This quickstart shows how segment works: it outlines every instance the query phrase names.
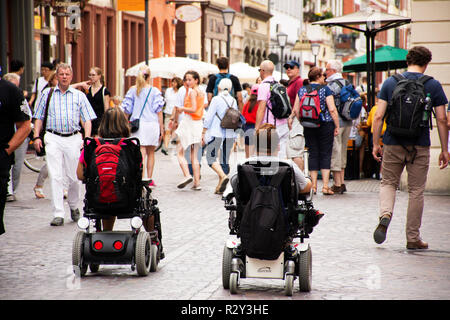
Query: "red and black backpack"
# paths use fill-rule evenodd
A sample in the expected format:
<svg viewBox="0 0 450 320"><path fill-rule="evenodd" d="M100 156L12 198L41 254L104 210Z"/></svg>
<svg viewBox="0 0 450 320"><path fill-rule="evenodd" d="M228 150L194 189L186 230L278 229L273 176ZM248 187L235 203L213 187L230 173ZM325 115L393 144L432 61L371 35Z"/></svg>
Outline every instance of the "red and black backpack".
<svg viewBox="0 0 450 320"><path fill-rule="evenodd" d="M321 108L320 103L319 90L323 88L323 86L320 86L315 89L310 85L304 86L307 91L300 100L299 120L303 127L314 128L320 127L320 118Z"/></svg>
<svg viewBox="0 0 450 320"><path fill-rule="evenodd" d="M120 138L114 139L86 138L84 144L84 157L86 164L84 172L86 188L86 193L85 200L87 209L97 213L116 215L124 214L132 212L137 205L141 190L142 172L142 156L140 152L139 140L135 138Z"/></svg>

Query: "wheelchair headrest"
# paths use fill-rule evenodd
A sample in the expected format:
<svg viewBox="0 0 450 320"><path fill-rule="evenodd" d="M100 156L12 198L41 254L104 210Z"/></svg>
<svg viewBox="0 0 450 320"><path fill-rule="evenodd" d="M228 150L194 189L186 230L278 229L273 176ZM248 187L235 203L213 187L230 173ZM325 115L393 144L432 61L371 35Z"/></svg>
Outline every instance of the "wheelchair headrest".
<svg viewBox="0 0 450 320"><path fill-rule="evenodd" d="M275 176L279 183L276 183L281 191L284 203L288 203L297 202L297 189L294 178L294 172L292 167L288 163L280 161L262 162L258 161L253 163L245 163L241 165L238 165L238 173L236 177L236 182L231 182L237 200L244 204L248 202L250 198L253 189L258 182L265 181L271 183ZM255 172L257 181L250 178L248 172Z"/></svg>

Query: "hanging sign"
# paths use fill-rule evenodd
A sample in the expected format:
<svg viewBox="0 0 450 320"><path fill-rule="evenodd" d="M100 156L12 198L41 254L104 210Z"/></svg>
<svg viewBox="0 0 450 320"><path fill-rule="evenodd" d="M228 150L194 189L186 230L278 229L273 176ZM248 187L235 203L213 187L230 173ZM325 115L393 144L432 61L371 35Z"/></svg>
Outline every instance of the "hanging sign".
<svg viewBox="0 0 450 320"><path fill-rule="evenodd" d="M145 1L143 0L118 0L117 5L117 10L122 11L145 11Z"/></svg>
<svg viewBox="0 0 450 320"><path fill-rule="evenodd" d="M184 22L193 22L201 18L202 14L201 9L193 5L183 5L176 9L175 14L176 18L181 21Z"/></svg>

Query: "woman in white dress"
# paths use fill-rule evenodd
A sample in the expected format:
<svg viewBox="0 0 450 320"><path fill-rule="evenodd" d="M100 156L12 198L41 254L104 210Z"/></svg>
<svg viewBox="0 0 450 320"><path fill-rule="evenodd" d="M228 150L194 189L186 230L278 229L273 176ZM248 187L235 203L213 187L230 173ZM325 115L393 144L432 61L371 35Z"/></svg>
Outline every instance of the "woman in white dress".
<svg viewBox="0 0 450 320"><path fill-rule="evenodd" d="M170 125L170 119L174 118L173 112L178 100L178 94L179 90L183 85L183 80L177 77L174 77L171 82L171 87L167 88L165 92L165 96L164 96L166 104L164 108L164 115L165 133L163 141L163 146L161 150L166 156L168 152L168 145L172 137L172 130L175 131L172 127L173 123Z"/></svg>
<svg viewBox="0 0 450 320"><path fill-rule="evenodd" d="M183 107L176 107L178 113L184 112L183 118L175 132L178 137L180 142L177 147L178 149L177 157L185 178L177 187L181 189L191 182L194 181L192 189L197 191L201 190L200 183L200 164L197 158L198 149L202 140L202 118L204 110L204 94L199 88L200 77L196 71L188 71L185 75L186 83L189 89L188 94L186 94ZM193 179L190 175L187 162L184 156L184 150L190 146L190 160L192 164L193 174Z"/></svg>
<svg viewBox="0 0 450 320"><path fill-rule="evenodd" d="M152 176L155 162L154 155L155 148L159 145L164 134L163 118L162 109L164 105L164 100L159 89L151 85L151 74L149 66L143 66L139 71L136 80L136 85L131 87L128 91L122 103L122 106L126 114L130 115L130 122L139 118L139 129L131 136L136 137L140 140L141 147L141 151L143 158L143 178L148 177L150 180L149 186L155 186Z"/></svg>

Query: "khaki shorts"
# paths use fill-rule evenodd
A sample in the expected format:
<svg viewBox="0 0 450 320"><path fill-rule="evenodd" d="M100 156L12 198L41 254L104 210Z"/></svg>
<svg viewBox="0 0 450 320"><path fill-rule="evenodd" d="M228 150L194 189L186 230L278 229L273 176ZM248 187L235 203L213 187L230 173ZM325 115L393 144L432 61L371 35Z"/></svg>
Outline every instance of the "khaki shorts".
<svg viewBox="0 0 450 320"><path fill-rule="evenodd" d="M334 137L332 153L331 160L331 171L340 171L346 168L347 160L347 145L351 129L351 126L344 126L339 129L339 134Z"/></svg>
<svg viewBox="0 0 450 320"><path fill-rule="evenodd" d="M296 135L298 136L290 137L289 136L288 141L286 145L286 150L287 158L290 159L294 158L303 157L305 145L305 140L304 136L300 135Z"/></svg>

